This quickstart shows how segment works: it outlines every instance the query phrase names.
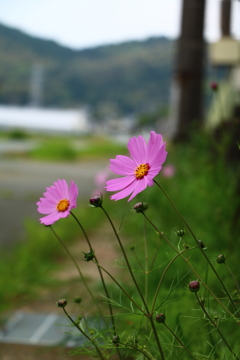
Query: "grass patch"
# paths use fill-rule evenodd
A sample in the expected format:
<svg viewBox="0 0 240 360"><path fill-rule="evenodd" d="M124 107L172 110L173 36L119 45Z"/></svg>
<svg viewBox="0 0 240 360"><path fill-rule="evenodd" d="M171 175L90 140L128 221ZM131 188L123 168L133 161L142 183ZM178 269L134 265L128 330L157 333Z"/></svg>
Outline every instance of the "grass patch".
<svg viewBox="0 0 240 360"><path fill-rule="evenodd" d="M1 255L0 268L0 272L4 275L0 282L0 312L13 308L16 304L20 305L30 301L32 299L36 299L37 294L40 287L45 287L47 288L59 285L56 280L53 281L49 275L54 270L60 269L61 263L58 259L63 259L66 255L62 247L52 233L50 229L32 220L26 220L25 226L27 234L25 242L17 245L11 252L6 251ZM79 227L71 216L52 225L56 232L66 244L70 244L83 236ZM74 212L84 226L85 230L90 234L92 233L92 227L93 223L97 227L101 220L101 214L95 209L87 208L77 209Z"/></svg>
<svg viewBox="0 0 240 360"><path fill-rule="evenodd" d="M63 139L47 138L47 139L42 140L38 146L29 152L29 155L31 159L33 159L45 161L72 161L76 160L77 156L77 153L72 146L71 143L70 139L67 138Z"/></svg>
<svg viewBox="0 0 240 360"><path fill-rule="evenodd" d="M108 156L115 157L115 154L122 153L126 154L126 146L122 145L115 141L111 139L104 137L79 137L79 138L67 136L65 137L47 137L36 139L38 144L34 149L28 152L28 158L44 161L68 161L83 160L101 158Z"/></svg>

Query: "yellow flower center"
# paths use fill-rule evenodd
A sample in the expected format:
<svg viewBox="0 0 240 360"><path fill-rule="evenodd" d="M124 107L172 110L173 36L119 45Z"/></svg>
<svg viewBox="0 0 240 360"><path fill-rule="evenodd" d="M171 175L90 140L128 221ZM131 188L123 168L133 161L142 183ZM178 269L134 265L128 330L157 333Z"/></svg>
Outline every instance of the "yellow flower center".
<svg viewBox="0 0 240 360"><path fill-rule="evenodd" d="M142 179L143 177L147 175L150 168L149 164L140 164L135 170L135 175L137 179Z"/></svg>
<svg viewBox="0 0 240 360"><path fill-rule="evenodd" d="M66 211L68 209L69 205L69 201L67 199L63 199L59 201L56 207L57 210L61 212Z"/></svg>

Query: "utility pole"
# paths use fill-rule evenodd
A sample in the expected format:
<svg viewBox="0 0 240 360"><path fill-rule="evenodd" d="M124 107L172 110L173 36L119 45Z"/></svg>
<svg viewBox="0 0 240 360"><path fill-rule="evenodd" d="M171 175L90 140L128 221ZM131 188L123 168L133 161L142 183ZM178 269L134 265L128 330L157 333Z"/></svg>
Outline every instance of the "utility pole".
<svg viewBox="0 0 240 360"><path fill-rule="evenodd" d="M205 46L203 35L204 26L205 0L183 0L181 27L181 34L178 41L174 83L175 91L177 94L175 120L175 134L174 136L175 140L186 140L189 136L189 132L193 125L201 126L203 118L203 91L202 93L204 64Z"/></svg>
<svg viewBox="0 0 240 360"><path fill-rule="evenodd" d="M220 18L221 34L223 36L230 36L231 26L231 10L232 0L222 0L221 3L221 20Z"/></svg>

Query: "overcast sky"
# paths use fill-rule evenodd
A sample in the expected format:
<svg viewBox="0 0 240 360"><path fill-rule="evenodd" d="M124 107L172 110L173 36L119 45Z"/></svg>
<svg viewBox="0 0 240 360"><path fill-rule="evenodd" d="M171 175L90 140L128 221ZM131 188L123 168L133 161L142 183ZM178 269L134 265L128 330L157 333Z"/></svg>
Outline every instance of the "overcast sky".
<svg viewBox="0 0 240 360"><path fill-rule="evenodd" d="M182 0L0 0L0 22L6 25L22 30L31 35L47 39L52 39L63 45L78 49L100 45L120 42L128 40L133 40L144 39L151 36L159 36L163 35L168 37L175 38L179 36ZM220 35L219 28L219 20L220 0L206 0L205 37L208 41L214 41L218 40ZM232 11L232 33L238 40L240 37L240 1L236 0L232 0L233 4Z"/></svg>

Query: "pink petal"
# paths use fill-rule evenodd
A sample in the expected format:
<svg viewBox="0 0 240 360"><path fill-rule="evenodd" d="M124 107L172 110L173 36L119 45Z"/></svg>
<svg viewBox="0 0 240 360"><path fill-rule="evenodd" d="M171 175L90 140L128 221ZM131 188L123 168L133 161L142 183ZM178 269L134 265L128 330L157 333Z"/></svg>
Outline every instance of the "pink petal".
<svg viewBox="0 0 240 360"><path fill-rule="evenodd" d="M148 172L147 177L149 179L153 179L154 177L158 175L162 168L162 166L157 166L159 167L151 168L150 169Z"/></svg>
<svg viewBox="0 0 240 360"><path fill-rule="evenodd" d="M117 159L110 159L110 170L119 175L130 175L134 173L134 169L136 168L136 165L133 160L126 156L120 155L119 155L115 158Z"/></svg>
<svg viewBox="0 0 240 360"><path fill-rule="evenodd" d="M50 202L49 203L48 199L44 198L40 198L40 201L37 203L38 207L38 212L42 213L43 214L48 214L56 210L56 205L58 204Z"/></svg>
<svg viewBox="0 0 240 360"><path fill-rule="evenodd" d="M64 218L68 216L70 212L68 211L60 212L56 211L42 218L40 218L40 222L45 225L51 225L55 222L59 220L60 218Z"/></svg>
<svg viewBox="0 0 240 360"><path fill-rule="evenodd" d="M155 178L147 175L145 178L147 182L147 186L153 186L154 184L153 178Z"/></svg>
<svg viewBox="0 0 240 360"><path fill-rule="evenodd" d="M128 200L129 201L133 199L136 195L146 189L146 188L148 184L147 179L146 181L146 177L142 178L144 179L138 180L136 182L136 186L132 194Z"/></svg>
<svg viewBox="0 0 240 360"><path fill-rule="evenodd" d="M165 150L165 143L163 146L156 154L151 160L151 162L149 162L150 166L155 167L156 167L163 164L165 161L168 153Z"/></svg>
<svg viewBox="0 0 240 360"><path fill-rule="evenodd" d="M59 200L59 196L57 194L55 187L53 189L47 188L47 191L44 193L42 194L46 197L45 198L54 203L57 204Z"/></svg>
<svg viewBox="0 0 240 360"><path fill-rule="evenodd" d="M120 178L108 180L106 184L107 185L106 188L107 191L118 191L129 186L133 182L136 180L135 176L129 176L121 178Z"/></svg>
<svg viewBox="0 0 240 360"><path fill-rule="evenodd" d="M57 211L54 213L52 213L44 217L40 218L41 225L42 224L47 225L51 225L58 220L59 220L60 216L59 218L59 213Z"/></svg>
<svg viewBox="0 0 240 360"><path fill-rule="evenodd" d="M134 137L129 140L128 145L128 149L131 155L131 156L136 164L137 165L139 165L146 162L147 147L145 139L140 135L139 134L138 138Z"/></svg>
<svg viewBox="0 0 240 360"><path fill-rule="evenodd" d="M147 161L150 163L155 158L159 151L162 147L163 141L162 136L161 134L157 134L153 131L150 132L150 138L147 147Z"/></svg>
<svg viewBox="0 0 240 360"><path fill-rule="evenodd" d="M76 202L78 195L78 188L76 184L71 180L69 192L69 196L70 206L71 209L76 207Z"/></svg>
<svg viewBox="0 0 240 360"><path fill-rule="evenodd" d="M135 181L121 191L115 194L110 197L111 199L116 201L126 197L133 192L134 188L135 190L137 180L135 180Z"/></svg>
<svg viewBox="0 0 240 360"><path fill-rule="evenodd" d="M62 199L69 199L69 194L68 187L67 183L65 179L62 180L58 179L58 181L54 183L56 190L59 196L59 200Z"/></svg>

